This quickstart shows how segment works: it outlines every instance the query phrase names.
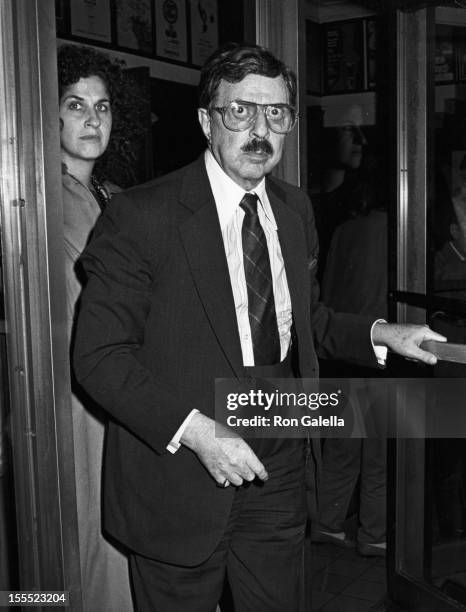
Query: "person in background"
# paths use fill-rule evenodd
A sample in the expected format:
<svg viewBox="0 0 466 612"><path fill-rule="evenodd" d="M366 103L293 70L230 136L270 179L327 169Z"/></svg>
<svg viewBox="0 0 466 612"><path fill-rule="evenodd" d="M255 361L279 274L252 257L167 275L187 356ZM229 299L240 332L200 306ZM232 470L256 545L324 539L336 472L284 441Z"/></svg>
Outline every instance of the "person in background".
<svg viewBox="0 0 466 612"><path fill-rule="evenodd" d="M378 364L371 342L432 363L436 357L419 349L424 338L443 338L422 326L385 324L361 317L333 313L317 301L314 260L317 254L317 240L309 199L299 188L269 176L281 158L285 137L295 126L297 85L294 73L263 47L231 43L211 54L200 74L198 118L208 146L201 158L172 174L117 196L98 221L94 237L81 259L89 277L83 296L77 328L74 362L77 379L110 416L106 447L104 517L106 528L131 549L131 572L138 609L171 612L213 611L227 577L237 612L297 612L302 601L304 536L306 519L304 479L304 440L283 438L246 441L215 421L215 379L316 377L316 350Z"/></svg>
<svg viewBox="0 0 466 612"><path fill-rule="evenodd" d="M455 179L458 186L454 189L450 183L447 189L442 189L442 183L439 176L436 183L437 188L434 212L436 246L434 276L434 288L436 296L463 301L463 313L466 296L466 184L463 177L456 175ZM466 536L466 445L463 438L439 438L431 441L434 455L434 495L437 518L437 531L433 533L436 541L446 541ZM460 314L454 315L449 311L438 310L433 316L432 328L447 336L452 343L466 344L466 317ZM434 367L434 376L438 378L466 378L466 368L465 364L448 361L441 361Z"/></svg>
<svg viewBox="0 0 466 612"><path fill-rule="evenodd" d="M137 95L133 84L127 80L120 64L111 60L101 52L75 45L64 45L58 51L59 114L63 196L65 262L68 331L70 343L84 277L77 260L88 242L96 221L118 188L105 180L103 169L116 165L115 152L124 158L118 163L129 168L132 159L131 138L141 133L141 127L133 121L137 116ZM82 593L84 610L102 610L127 612L132 609L127 557L104 537L101 531L101 473L105 420L101 411L78 391L72 383L72 412Z"/></svg>
<svg viewBox="0 0 466 612"><path fill-rule="evenodd" d="M335 150L328 156L333 162L326 172L324 186L325 193L321 203L320 217L323 221L324 245L329 244L322 279L322 301L329 307L338 311L387 318L388 314L388 273L386 197L383 188L383 182L376 172L376 163L373 159L366 160L366 169L361 167L368 143L360 125L362 113L358 107L353 106L342 113L339 127L333 128L332 142ZM318 483L318 516L311 516L311 539L315 542L325 542L344 547L356 546L360 555L383 556L386 550L386 451L385 428L387 409L384 393L378 394L376 386L367 386L352 394L353 408L363 419L366 429L362 432L354 432L355 438L328 438L323 444L321 474ZM372 378L385 375L384 371L372 370L340 361L326 361L321 364L321 376L347 379L348 388L353 389L352 378ZM357 544L345 529L347 514L357 489Z"/></svg>
<svg viewBox="0 0 466 612"><path fill-rule="evenodd" d="M438 295L465 300L466 296L466 184L455 191L451 199L451 204L442 211L445 217L443 224L446 228L446 239L435 255L435 290Z"/></svg>
<svg viewBox="0 0 466 612"><path fill-rule="evenodd" d="M363 112L360 106L354 105L342 110L325 111L327 115L331 113L330 121L332 125L324 129L323 144L323 166L321 192L319 196L313 199L313 204L319 241L318 277L321 281L334 231L341 223L355 215L354 208L358 206L365 194L361 193L362 184L360 178L363 155L367 145L367 140L361 127L363 119Z"/></svg>

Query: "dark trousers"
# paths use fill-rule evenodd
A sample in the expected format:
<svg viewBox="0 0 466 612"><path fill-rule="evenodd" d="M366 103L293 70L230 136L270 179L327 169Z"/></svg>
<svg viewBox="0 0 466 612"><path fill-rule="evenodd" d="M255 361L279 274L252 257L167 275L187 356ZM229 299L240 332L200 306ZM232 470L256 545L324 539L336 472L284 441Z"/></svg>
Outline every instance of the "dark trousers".
<svg viewBox="0 0 466 612"><path fill-rule="evenodd" d="M358 530L357 538L360 543L378 543L386 540L386 441L381 439L342 439L330 438L325 441L323 453L323 465L321 479L319 483L319 521L315 528L331 532L341 532L358 478L360 479L359 514L360 526Z"/></svg>
<svg viewBox="0 0 466 612"><path fill-rule="evenodd" d="M208 559L196 567L187 567L171 565L137 555L131 555L130 563L137 610L141 612L214 612L221 595L226 577L229 583L235 612L297 612L302 609L304 540L306 517L304 478L304 440L274 439L247 440L264 464L270 476L266 483L247 483L236 489L227 527L216 549ZM289 356L282 364L250 369L248 373L254 376L266 378L283 378L292 376Z"/></svg>
<svg viewBox="0 0 466 612"><path fill-rule="evenodd" d="M195 567L185 567L166 564L133 554L130 561L137 610L141 612L207 612L214 611L221 595L225 577L229 581L235 612L296 612L300 609L303 584L303 548L306 514L305 509L303 447L302 440L289 441L286 445L264 461L271 477L264 485L250 483L237 488L226 531L215 551L205 562Z"/></svg>

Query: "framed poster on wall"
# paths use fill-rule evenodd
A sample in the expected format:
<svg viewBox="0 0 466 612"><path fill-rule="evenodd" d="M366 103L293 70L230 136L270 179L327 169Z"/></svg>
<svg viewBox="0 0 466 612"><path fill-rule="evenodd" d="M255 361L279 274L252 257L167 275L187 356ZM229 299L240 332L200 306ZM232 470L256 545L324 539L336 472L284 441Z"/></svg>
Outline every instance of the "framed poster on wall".
<svg viewBox="0 0 466 612"><path fill-rule="evenodd" d="M375 90L376 86L376 73L377 51L376 47L377 43L377 21L374 19L367 19L365 22L365 49L366 63L367 83L365 83L365 89L371 90Z"/></svg>
<svg viewBox="0 0 466 612"><path fill-rule="evenodd" d="M71 0L70 7L71 32L72 36L80 37L105 43L111 43L111 15L110 0L94 0L90 2L87 0Z"/></svg>
<svg viewBox="0 0 466 612"><path fill-rule="evenodd" d="M459 82L463 82L466 81L466 28L455 28L455 39L456 61L456 77Z"/></svg>
<svg viewBox="0 0 466 612"><path fill-rule="evenodd" d="M116 43L118 47L135 51L144 55L153 55L153 49L152 10L152 0L115 0L116 16Z"/></svg>
<svg viewBox="0 0 466 612"><path fill-rule="evenodd" d="M56 28L56 33L58 37L64 36L69 33L69 26L67 17L67 13L65 4L65 0L55 0L55 6Z"/></svg>
<svg viewBox="0 0 466 612"><path fill-rule="evenodd" d="M453 34L453 29L449 26L439 25L436 27L435 48L435 83L452 83L455 79L455 58Z"/></svg>
<svg viewBox="0 0 466 612"><path fill-rule="evenodd" d="M457 50L458 81L466 81L466 44L461 46Z"/></svg>
<svg viewBox="0 0 466 612"><path fill-rule="evenodd" d="M217 0L190 0L190 6L191 28L191 59L193 64L197 66L202 66L207 58L218 46L218 11Z"/></svg>
<svg viewBox="0 0 466 612"><path fill-rule="evenodd" d="M308 94L321 95L322 85L322 63L321 26L317 23L310 20L306 20L306 91Z"/></svg>
<svg viewBox="0 0 466 612"><path fill-rule="evenodd" d="M155 0L156 47L156 54L158 57L186 63L187 61L187 28L186 5L185 0Z"/></svg>
<svg viewBox="0 0 466 612"><path fill-rule="evenodd" d="M363 20L350 21L327 24L325 28L324 49L325 72L324 77L324 94L356 92L364 90L364 67Z"/></svg>

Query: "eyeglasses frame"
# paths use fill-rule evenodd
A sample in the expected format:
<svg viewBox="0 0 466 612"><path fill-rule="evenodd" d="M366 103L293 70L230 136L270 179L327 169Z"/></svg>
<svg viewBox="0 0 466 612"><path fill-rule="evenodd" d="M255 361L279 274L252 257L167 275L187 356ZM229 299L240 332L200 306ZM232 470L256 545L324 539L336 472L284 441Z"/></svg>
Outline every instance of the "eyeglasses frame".
<svg viewBox="0 0 466 612"><path fill-rule="evenodd" d="M222 122L226 129L235 132L243 132L250 128L254 123L257 118L259 111L263 113L270 129L275 133L284 135L290 133L295 126L298 119L299 113L295 107L286 103L278 103L262 104L250 101L237 99L229 101L226 106L210 107L208 111L215 110L222 116ZM225 113L233 102L246 105L254 105L257 110L256 114L243 129L235 129L226 125L225 118ZM273 128L268 119L266 112L269 107L287 108L292 110L294 113L294 119L289 129L284 132L278 132Z"/></svg>

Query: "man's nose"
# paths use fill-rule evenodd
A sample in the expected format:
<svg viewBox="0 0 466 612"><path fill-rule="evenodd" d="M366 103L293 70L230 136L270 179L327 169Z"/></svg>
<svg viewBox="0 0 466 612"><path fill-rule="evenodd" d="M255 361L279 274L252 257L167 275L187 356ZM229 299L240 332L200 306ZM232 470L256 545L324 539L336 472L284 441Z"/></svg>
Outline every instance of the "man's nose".
<svg viewBox="0 0 466 612"><path fill-rule="evenodd" d="M252 133L259 138L265 138L269 133L269 127L264 108L258 107L257 112L252 128Z"/></svg>
<svg viewBox="0 0 466 612"><path fill-rule="evenodd" d="M86 126L96 127L96 128L100 126L101 122L99 115L95 109L91 108L88 113L85 123Z"/></svg>

